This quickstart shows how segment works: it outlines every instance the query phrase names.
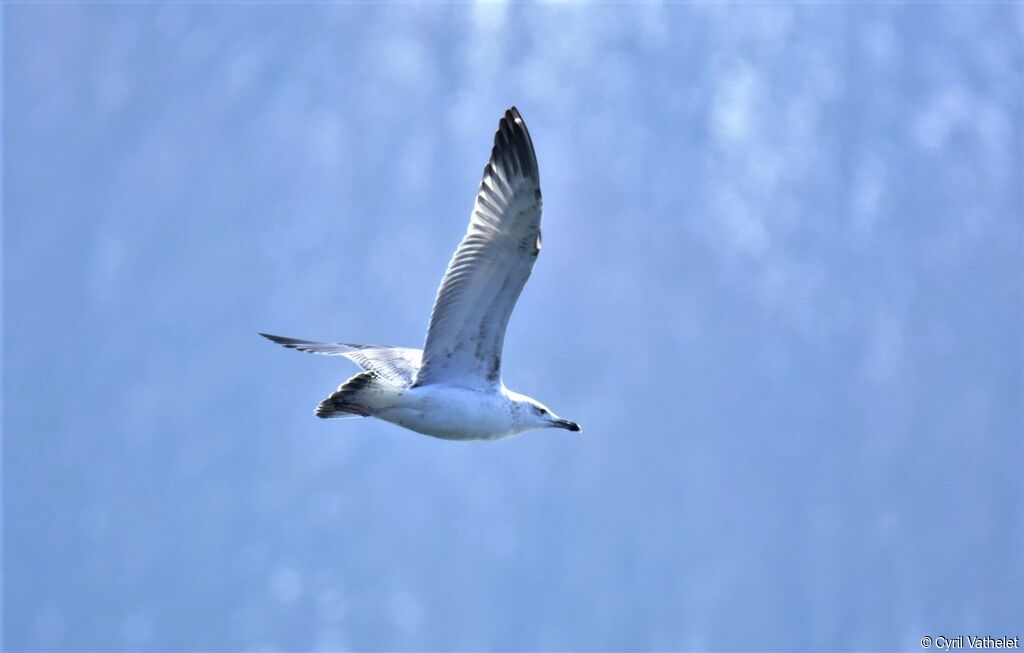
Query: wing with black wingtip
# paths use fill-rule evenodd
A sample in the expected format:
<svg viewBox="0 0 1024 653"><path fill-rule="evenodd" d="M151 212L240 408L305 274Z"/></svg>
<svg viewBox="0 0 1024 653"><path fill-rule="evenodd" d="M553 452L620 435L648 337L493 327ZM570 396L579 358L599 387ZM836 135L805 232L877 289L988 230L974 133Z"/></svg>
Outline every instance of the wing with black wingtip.
<svg viewBox="0 0 1024 653"><path fill-rule="evenodd" d="M440 286L432 313L422 360L414 385L446 384L464 387L492 387L500 383L503 340L510 315L532 270L541 247L540 225L542 208L538 166L530 135L517 109L512 106L500 121L489 162L485 167L467 232L452 259Z"/></svg>
<svg viewBox="0 0 1024 653"><path fill-rule="evenodd" d="M354 362L365 370L374 372L386 381L399 388L407 388L412 384L421 361L421 351L417 349L378 345L369 345L338 343L323 343L261 333L263 337L288 348L315 354L343 356Z"/></svg>

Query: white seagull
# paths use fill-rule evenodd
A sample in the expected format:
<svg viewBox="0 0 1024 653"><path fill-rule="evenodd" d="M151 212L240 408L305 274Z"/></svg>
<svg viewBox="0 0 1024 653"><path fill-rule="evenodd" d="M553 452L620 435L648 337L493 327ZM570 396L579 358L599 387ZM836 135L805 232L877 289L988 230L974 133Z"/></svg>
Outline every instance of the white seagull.
<svg viewBox="0 0 1024 653"><path fill-rule="evenodd" d="M501 355L507 323L541 249L540 223L542 208L538 166L530 135L516 107L511 107L500 121L489 162L485 167L467 232L456 251L438 289L423 350L390 346L314 342L264 334L259 334L288 348L313 353L346 357L365 370L349 379L317 406L316 415L322 418L375 417L426 435L453 440L496 440L540 428L556 427L576 432L582 431L577 423L559 417L536 399L508 390L501 379Z"/></svg>

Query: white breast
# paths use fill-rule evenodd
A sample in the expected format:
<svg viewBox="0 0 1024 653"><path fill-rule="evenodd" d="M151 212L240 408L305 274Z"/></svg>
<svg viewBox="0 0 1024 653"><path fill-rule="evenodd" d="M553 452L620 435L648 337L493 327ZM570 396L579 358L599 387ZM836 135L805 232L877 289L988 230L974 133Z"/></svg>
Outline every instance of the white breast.
<svg viewBox="0 0 1024 653"><path fill-rule="evenodd" d="M418 432L440 438L456 440L498 439L514 435L511 403L504 392L488 392L438 384L409 389L404 393L401 401L374 416Z"/></svg>

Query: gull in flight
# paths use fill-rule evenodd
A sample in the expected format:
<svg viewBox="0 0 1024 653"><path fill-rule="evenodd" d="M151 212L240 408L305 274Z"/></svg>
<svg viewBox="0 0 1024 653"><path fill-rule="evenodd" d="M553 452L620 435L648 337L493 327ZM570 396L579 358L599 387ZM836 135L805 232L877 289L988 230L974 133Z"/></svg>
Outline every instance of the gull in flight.
<svg viewBox="0 0 1024 653"><path fill-rule="evenodd" d="M265 334L261 335L288 348L306 352L346 357L364 370L349 379L317 406L316 415L322 418L375 417L426 435L453 440L495 440L536 429L554 427L576 432L582 431L577 423L563 419L535 399L507 389L501 379L501 358L506 325L541 250L540 224L542 208L538 166L530 135L516 107L511 107L500 121L489 162L485 167L466 234L450 262L437 294L423 350L380 345L313 342Z"/></svg>

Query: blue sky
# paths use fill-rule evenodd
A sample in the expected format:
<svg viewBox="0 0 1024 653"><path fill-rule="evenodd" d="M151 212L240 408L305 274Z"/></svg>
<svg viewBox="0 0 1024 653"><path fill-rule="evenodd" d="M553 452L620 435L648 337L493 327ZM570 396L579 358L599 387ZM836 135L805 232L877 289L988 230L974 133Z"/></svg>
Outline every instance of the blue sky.
<svg viewBox="0 0 1024 653"><path fill-rule="evenodd" d="M1022 73L1024 11L1012 4L695 5L20 5L3 7L3 517L3 644L16 650L854 650L907 650L926 634L1019 635L1024 601L1024 492L1020 472L1024 429ZM544 431L497 443L444 443L371 420L317 421L312 408L355 369L346 363L287 352L258 338L258 331L315 339L420 346L437 283L463 231L497 120L510 104L518 105L534 136L545 199L544 252L512 318L505 349L505 382L585 426L584 435Z"/></svg>

